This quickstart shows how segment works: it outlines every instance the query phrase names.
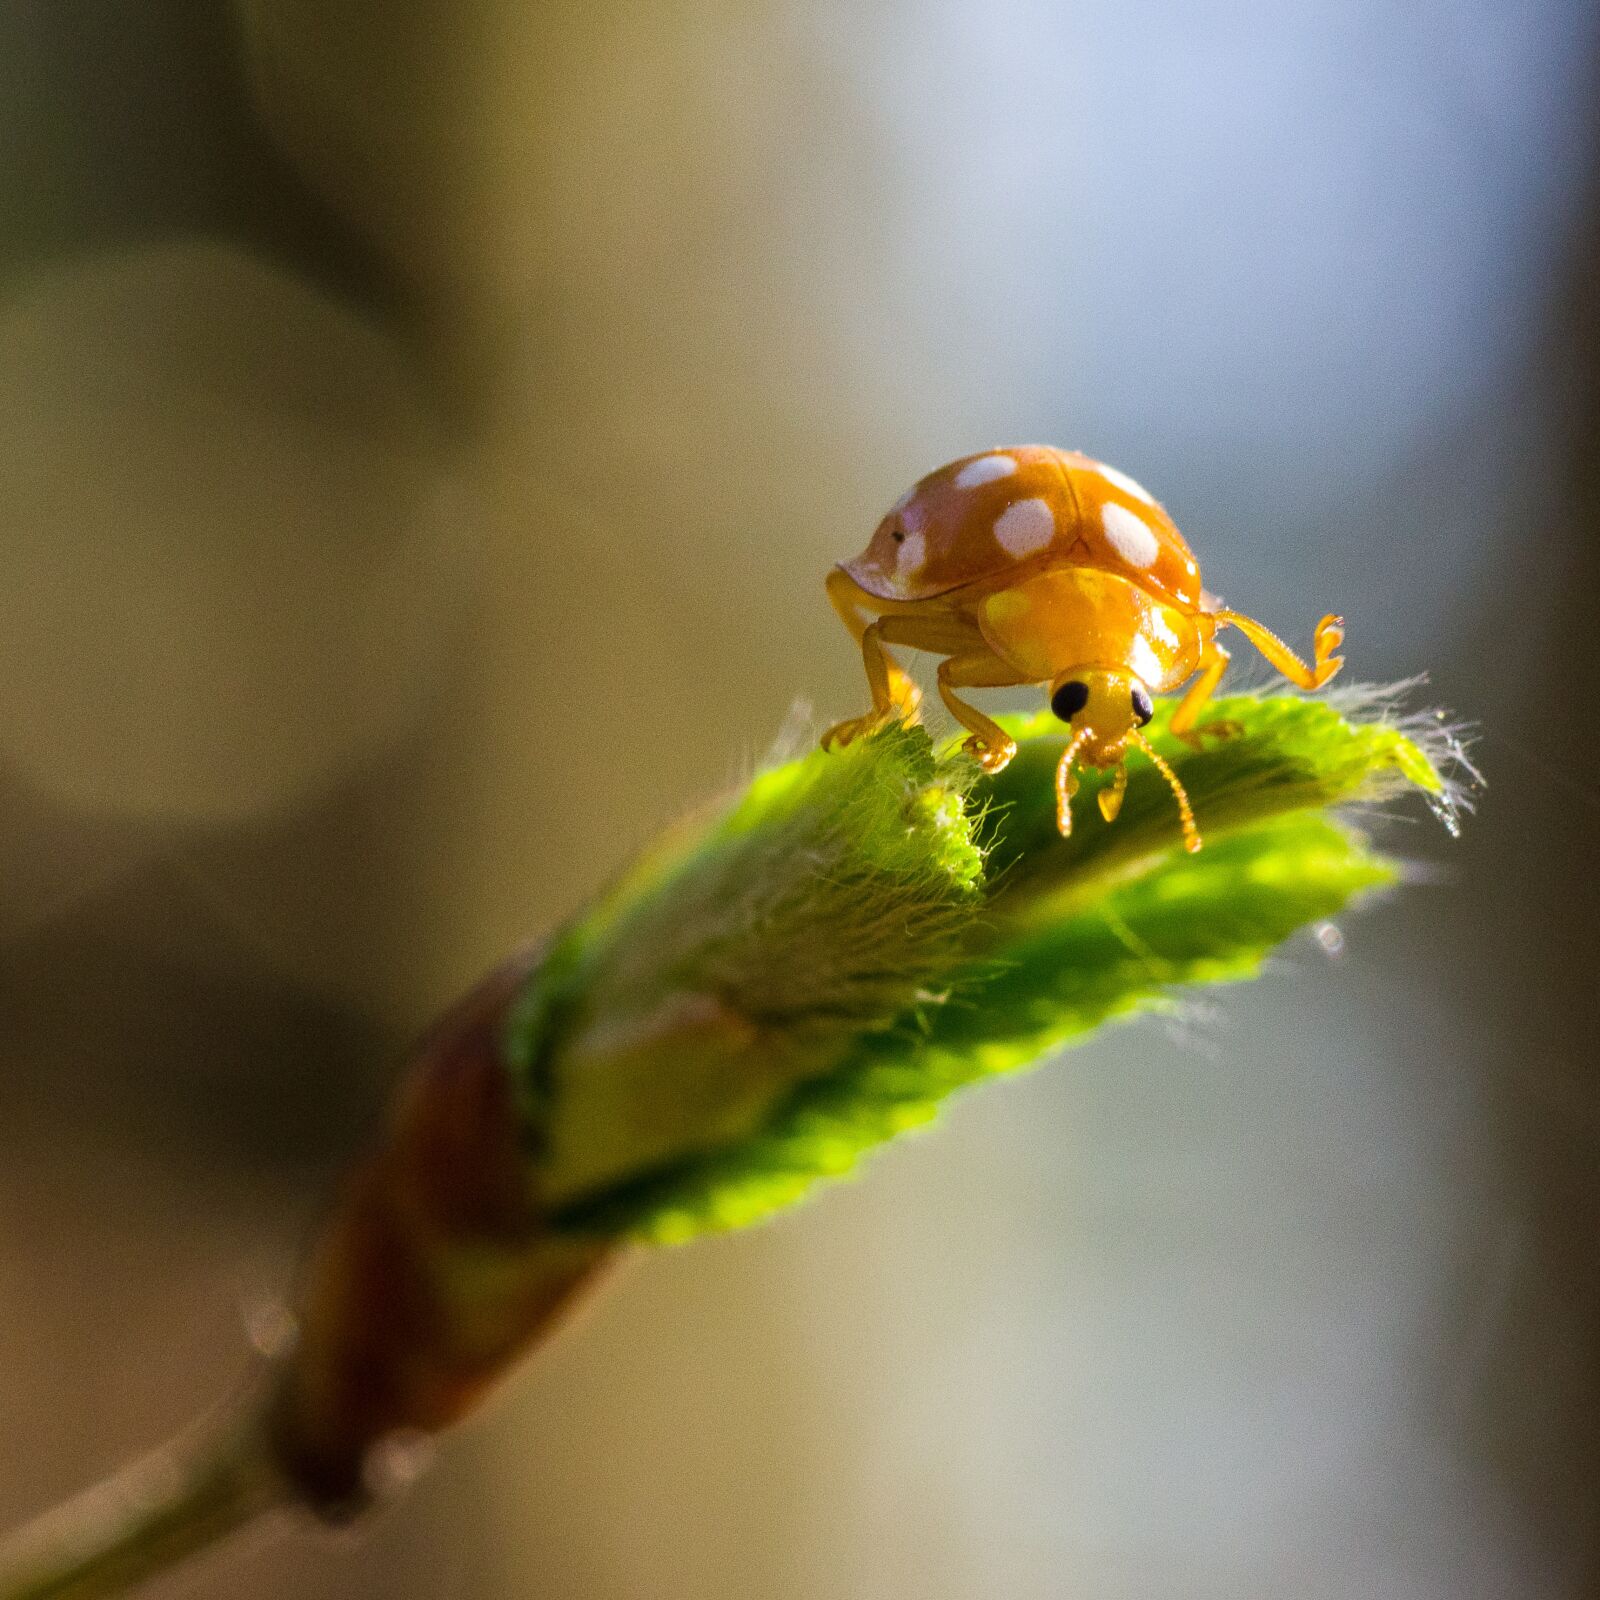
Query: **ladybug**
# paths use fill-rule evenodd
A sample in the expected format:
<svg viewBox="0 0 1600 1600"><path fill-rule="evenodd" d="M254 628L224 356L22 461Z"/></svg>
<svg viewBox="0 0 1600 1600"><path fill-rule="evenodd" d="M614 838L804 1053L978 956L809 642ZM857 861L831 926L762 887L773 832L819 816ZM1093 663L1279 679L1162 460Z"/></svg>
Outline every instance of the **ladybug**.
<svg viewBox="0 0 1600 1600"><path fill-rule="evenodd" d="M1140 731L1153 715L1152 695L1172 692L1194 678L1170 719L1170 732L1197 749L1203 736L1228 737L1237 724L1197 721L1230 661L1215 635L1224 625L1236 627L1287 680L1308 691L1322 687L1341 669L1342 617L1327 615L1315 627L1310 667L1261 623L1225 608L1202 588L1198 564L1169 515L1137 481L1083 454L1044 446L1020 446L963 457L925 476L890 509L860 557L835 567L826 580L829 599L862 648L873 710L828 729L822 747L846 744L897 717L914 718L921 694L884 646L901 645L942 655L936 682L944 704L970 735L963 746L990 774L1003 770L1018 748L1000 726L958 697L955 690L1047 683L1051 710L1073 729L1055 776L1060 833L1070 834L1075 764L1117 769L1098 801L1106 821L1116 818L1126 786L1125 758L1131 745L1150 757L1175 791L1187 850L1202 847L1189 801L1176 775Z"/></svg>

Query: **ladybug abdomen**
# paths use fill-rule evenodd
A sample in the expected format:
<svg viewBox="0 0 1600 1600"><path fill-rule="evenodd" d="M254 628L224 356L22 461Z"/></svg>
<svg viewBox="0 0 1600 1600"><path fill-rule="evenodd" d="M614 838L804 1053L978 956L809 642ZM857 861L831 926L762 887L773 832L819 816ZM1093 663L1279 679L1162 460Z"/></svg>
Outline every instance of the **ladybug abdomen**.
<svg viewBox="0 0 1600 1600"><path fill-rule="evenodd" d="M887 601L930 600L972 584L991 584L1017 572L1058 565L1083 565L1123 576L1192 608L1200 605L1199 569L1172 520L1142 487L1119 472L1080 454L1041 446L1024 446L990 451L953 462L922 479L884 518L865 552L843 568L867 593Z"/></svg>

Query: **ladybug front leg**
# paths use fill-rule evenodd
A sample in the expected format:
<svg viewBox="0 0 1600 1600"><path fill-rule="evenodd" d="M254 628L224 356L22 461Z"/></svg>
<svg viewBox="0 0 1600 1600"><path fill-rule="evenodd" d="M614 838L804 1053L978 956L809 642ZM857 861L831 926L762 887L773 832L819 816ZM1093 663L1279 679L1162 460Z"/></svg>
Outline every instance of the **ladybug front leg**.
<svg viewBox="0 0 1600 1600"><path fill-rule="evenodd" d="M957 687L1013 687L1025 680L989 650L949 658L940 664L937 675L939 693L945 705L960 724L970 730L973 736L965 741L963 748L976 758L985 771L992 774L1001 771L1017 753L1017 743L996 723L956 696L952 691Z"/></svg>
<svg viewBox="0 0 1600 1600"><path fill-rule="evenodd" d="M1220 720L1196 726L1198 716L1215 691L1230 661L1229 653L1213 640L1207 642L1200 656L1198 665L1199 675L1187 690L1170 720L1169 732L1194 749L1200 749L1202 738L1207 735L1219 738L1232 737L1241 731L1241 724L1231 720Z"/></svg>
<svg viewBox="0 0 1600 1600"><path fill-rule="evenodd" d="M1334 654L1344 640L1343 618L1332 614L1323 617L1314 629L1313 662L1309 667L1280 639L1261 624L1246 616L1226 610L1220 610L1212 614L1217 624L1230 624L1240 630L1271 664L1292 683L1305 690L1318 690L1331 679L1343 665L1343 658Z"/></svg>

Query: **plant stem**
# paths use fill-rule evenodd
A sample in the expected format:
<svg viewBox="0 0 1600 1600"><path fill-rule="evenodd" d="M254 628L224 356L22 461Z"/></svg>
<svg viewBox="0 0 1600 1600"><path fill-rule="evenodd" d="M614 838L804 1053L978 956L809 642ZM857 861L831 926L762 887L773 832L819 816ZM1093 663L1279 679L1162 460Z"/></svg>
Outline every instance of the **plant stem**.
<svg viewBox="0 0 1600 1600"><path fill-rule="evenodd" d="M0 1549L0 1600L88 1600L125 1591L223 1538L293 1496L271 1462L257 1418L253 1414L195 1443L179 1442L135 1464L69 1502L42 1515Z"/></svg>

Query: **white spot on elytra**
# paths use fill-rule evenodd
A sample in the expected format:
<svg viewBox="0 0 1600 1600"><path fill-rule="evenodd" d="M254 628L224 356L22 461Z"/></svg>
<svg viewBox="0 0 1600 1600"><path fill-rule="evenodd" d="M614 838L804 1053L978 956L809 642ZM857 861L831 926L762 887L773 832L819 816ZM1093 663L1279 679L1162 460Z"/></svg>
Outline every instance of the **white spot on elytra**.
<svg viewBox="0 0 1600 1600"><path fill-rule="evenodd" d="M1053 512L1045 499L1031 498L1013 503L995 520L994 533L998 542L1013 557L1021 558L1040 550L1050 543L1056 531Z"/></svg>
<svg viewBox="0 0 1600 1600"><path fill-rule="evenodd" d="M953 481L956 489L967 490L1015 474L1018 465L1012 456L1001 454L991 454L972 460L959 470Z"/></svg>
<svg viewBox="0 0 1600 1600"><path fill-rule="evenodd" d="M1152 495L1139 483L1127 475L1114 468L1104 464L1097 464L1096 469L1102 477L1124 492L1153 506L1157 503Z"/></svg>
<svg viewBox="0 0 1600 1600"><path fill-rule="evenodd" d="M1102 508L1102 523L1106 537L1117 555L1130 566L1146 570L1154 564L1160 552L1160 543L1155 533L1136 515L1122 506L1107 502Z"/></svg>
<svg viewBox="0 0 1600 1600"><path fill-rule="evenodd" d="M910 577L920 571L926 560L924 535L920 532L912 532L896 545L895 571L897 576Z"/></svg>

